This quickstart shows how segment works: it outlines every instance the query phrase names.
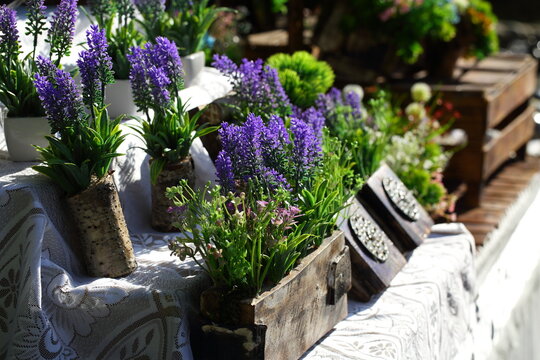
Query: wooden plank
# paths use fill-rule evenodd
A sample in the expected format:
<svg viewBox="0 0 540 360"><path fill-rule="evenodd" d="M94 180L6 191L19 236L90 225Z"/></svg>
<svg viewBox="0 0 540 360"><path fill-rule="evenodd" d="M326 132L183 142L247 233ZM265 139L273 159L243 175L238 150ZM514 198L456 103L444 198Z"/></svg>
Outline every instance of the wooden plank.
<svg viewBox="0 0 540 360"><path fill-rule="evenodd" d="M483 148L485 159L483 166L483 179L489 176L519 148L528 142L532 137L534 133L534 123L532 117L534 112L534 108L531 104L507 126L502 131L499 137L493 139L487 144Z"/></svg>
<svg viewBox="0 0 540 360"><path fill-rule="evenodd" d="M489 89L486 95L486 99L489 105L488 110L488 127L494 127L499 123L518 106L522 104L530 98L536 90L537 78L537 62L531 56L526 55L522 66L516 70L516 74L507 82L500 84L496 89ZM509 63L509 68L515 64Z"/></svg>

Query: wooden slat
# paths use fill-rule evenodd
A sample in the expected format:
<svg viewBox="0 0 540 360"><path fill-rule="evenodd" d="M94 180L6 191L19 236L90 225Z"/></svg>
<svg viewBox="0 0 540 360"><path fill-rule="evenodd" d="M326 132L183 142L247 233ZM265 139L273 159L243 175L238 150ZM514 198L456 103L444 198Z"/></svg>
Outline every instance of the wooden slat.
<svg viewBox="0 0 540 360"><path fill-rule="evenodd" d="M498 137L494 139L484 146L483 150L485 154L483 174L484 178L489 176L519 148L525 144L534 135L534 123L532 117L535 108L531 105L529 107L507 126L506 126Z"/></svg>
<svg viewBox="0 0 540 360"><path fill-rule="evenodd" d="M475 242L477 246L482 246L484 242L500 225L507 213L509 208L514 204L523 192L530 185L532 177L540 172L540 159L536 158L529 158L525 161L515 161L510 163L488 183L480 199L480 205L476 208L469 210L458 215L458 221L464 223L475 238Z"/></svg>

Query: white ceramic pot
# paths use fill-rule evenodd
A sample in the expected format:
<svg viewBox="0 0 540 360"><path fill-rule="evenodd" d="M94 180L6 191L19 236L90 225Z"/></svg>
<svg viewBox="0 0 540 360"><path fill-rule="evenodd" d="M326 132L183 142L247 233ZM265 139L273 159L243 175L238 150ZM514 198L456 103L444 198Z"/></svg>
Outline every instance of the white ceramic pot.
<svg viewBox="0 0 540 360"><path fill-rule="evenodd" d="M5 138L11 161L35 161L39 160L39 152L31 145L37 145L43 147L48 146L48 142L44 135L50 135L50 127L45 117L5 117L3 126Z"/></svg>
<svg viewBox="0 0 540 360"><path fill-rule="evenodd" d="M137 111L137 107L134 102L130 82L129 80L115 80L115 84L111 84L106 87L105 103L110 105L107 107L109 116L112 120L124 113L127 117L138 116L142 116L143 114Z"/></svg>
<svg viewBox="0 0 540 360"><path fill-rule="evenodd" d="M197 75L201 72L205 65L205 54L202 50L198 52L194 53L181 58L183 66L184 72L184 82L186 88L192 85L193 80L195 79Z"/></svg>

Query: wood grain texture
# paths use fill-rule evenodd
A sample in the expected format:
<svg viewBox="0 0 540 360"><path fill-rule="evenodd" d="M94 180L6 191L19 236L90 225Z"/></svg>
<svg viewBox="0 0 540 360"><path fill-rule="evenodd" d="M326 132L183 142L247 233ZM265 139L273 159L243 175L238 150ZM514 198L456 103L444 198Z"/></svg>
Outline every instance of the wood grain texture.
<svg viewBox="0 0 540 360"><path fill-rule="evenodd" d="M388 166L382 165L368 180L359 192L358 197L361 204L365 207L376 222L390 238L401 252L411 251L421 244L430 233L433 221L429 215L418 202L416 202L419 210L419 219L415 221L410 221L403 216L392 204L383 188L382 183L383 178L388 176L400 182L399 178L393 172Z"/></svg>
<svg viewBox="0 0 540 360"><path fill-rule="evenodd" d="M208 349L200 358L225 359L248 359L255 358L278 359L296 359L300 356L339 322L347 316L347 297L344 292L348 291L351 286L350 259L342 232L335 232L332 236L324 240L320 247L300 261L297 267L273 288L264 292L255 298L242 301L238 308L240 320L238 326L221 326L213 324L204 324L202 329L206 340L217 337L223 340L212 343L212 349ZM224 343L232 353L216 347L219 342ZM210 293L205 292L202 296L214 296ZM336 300L336 292L343 294ZM206 301L201 301L201 305Z"/></svg>
<svg viewBox="0 0 540 360"><path fill-rule="evenodd" d="M348 221L343 221L340 227L344 234L350 250L352 278L352 287L349 294L361 301L368 301L372 296L385 290L393 279L406 263L406 259L391 241L385 241L388 247L389 253L388 259L384 262L377 261L367 254L365 248L357 240L350 228ZM364 218L373 222L377 226L375 221L357 199L352 199L350 206L345 209L342 218L347 218L358 211Z"/></svg>
<svg viewBox="0 0 540 360"><path fill-rule="evenodd" d="M540 172L540 159L536 158L529 158L524 161L513 161L508 163L487 184L480 199L480 205L476 208L464 211L459 214L457 220L459 222L463 222L474 237L477 246L482 246L492 233L500 227L501 223L507 214L508 209L514 205L520 196L529 186L534 176Z"/></svg>

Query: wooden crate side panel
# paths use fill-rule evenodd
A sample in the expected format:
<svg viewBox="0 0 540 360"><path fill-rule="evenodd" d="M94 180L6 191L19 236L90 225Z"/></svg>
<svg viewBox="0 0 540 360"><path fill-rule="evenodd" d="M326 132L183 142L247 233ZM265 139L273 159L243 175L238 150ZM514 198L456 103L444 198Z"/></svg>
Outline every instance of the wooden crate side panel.
<svg viewBox="0 0 540 360"><path fill-rule="evenodd" d="M532 117L535 108L531 105L511 123L504 128L500 136L493 140L484 147L485 159L483 166L483 178L486 179L490 175L504 162L509 158L511 154L524 145L530 140L534 133L534 124Z"/></svg>
<svg viewBox="0 0 540 360"><path fill-rule="evenodd" d="M265 358L270 359L294 359L300 356L339 322L347 316L347 295L342 296L335 305L328 305L329 288L327 282L328 273L332 262L344 249L346 243L342 232L334 234L332 238L326 240L316 252L309 255L301 262L299 266L272 290L262 294L252 301L254 324L266 325Z"/></svg>
<svg viewBox="0 0 540 360"><path fill-rule="evenodd" d="M488 121L487 126L491 128L496 126L509 114L533 95L536 90L536 84L537 62L529 57L524 62L521 68L517 69L516 74L507 78L505 82L498 87L489 92L487 98L489 104L488 113Z"/></svg>

